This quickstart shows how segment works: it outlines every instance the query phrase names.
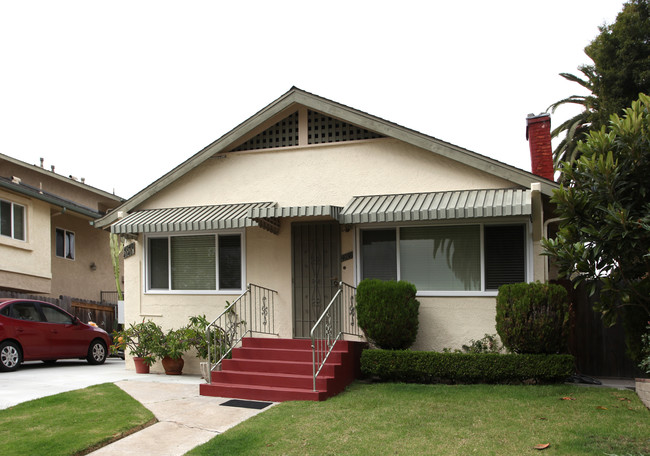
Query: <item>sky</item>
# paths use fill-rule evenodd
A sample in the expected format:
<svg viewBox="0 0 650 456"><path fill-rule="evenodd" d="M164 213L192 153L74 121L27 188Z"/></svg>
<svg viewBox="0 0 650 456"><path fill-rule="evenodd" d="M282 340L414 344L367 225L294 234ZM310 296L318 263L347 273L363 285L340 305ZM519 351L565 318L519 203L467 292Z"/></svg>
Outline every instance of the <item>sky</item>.
<svg viewBox="0 0 650 456"><path fill-rule="evenodd" d="M613 23L622 8L623 0L531 0L327 1L135 1L18 1L0 0L0 153L38 166L42 157L46 168L64 176L84 177L87 184L127 199L287 92L293 86L528 171L531 157L525 135L526 115L543 113L554 102L575 94L585 94L581 87L558 76L562 71L579 75L578 66L591 63L583 50L599 33L598 26ZM559 109L551 118L554 127L578 112L568 107Z"/></svg>

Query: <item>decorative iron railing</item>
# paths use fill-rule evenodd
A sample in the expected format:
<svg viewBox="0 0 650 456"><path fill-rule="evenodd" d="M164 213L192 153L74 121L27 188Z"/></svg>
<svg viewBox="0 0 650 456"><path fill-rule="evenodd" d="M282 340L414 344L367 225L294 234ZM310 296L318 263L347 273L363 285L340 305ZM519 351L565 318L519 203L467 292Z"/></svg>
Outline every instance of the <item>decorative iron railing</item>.
<svg viewBox="0 0 650 456"><path fill-rule="evenodd" d="M231 303L227 303L225 310L206 327L206 336L208 343L208 365L211 371L218 367L225 358L229 356L233 348L237 346L246 335L250 333L275 334L274 308L277 295L276 291L253 284L248 284L246 291ZM211 381L207 375L206 382Z"/></svg>
<svg viewBox="0 0 650 456"><path fill-rule="evenodd" d="M362 338L362 332L357 323L356 304L356 288L340 281L338 290L310 332L311 339L313 366L313 390L316 391L316 380L336 343L345 334Z"/></svg>

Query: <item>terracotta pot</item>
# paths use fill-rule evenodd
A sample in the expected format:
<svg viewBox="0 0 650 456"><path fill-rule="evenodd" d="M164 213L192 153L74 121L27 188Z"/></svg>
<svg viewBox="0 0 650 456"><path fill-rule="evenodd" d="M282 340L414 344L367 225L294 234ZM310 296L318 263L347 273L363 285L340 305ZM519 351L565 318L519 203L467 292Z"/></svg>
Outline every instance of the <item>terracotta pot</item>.
<svg viewBox="0 0 650 456"><path fill-rule="evenodd" d="M143 374L148 374L150 371L150 367L149 365L145 363L144 358L136 357L133 358L136 373Z"/></svg>
<svg viewBox="0 0 650 456"><path fill-rule="evenodd" d="M162 364L166 374L169 375L181 375L184 364L184 360L181 358L173 359L165 356L162 360Z"/></svg>

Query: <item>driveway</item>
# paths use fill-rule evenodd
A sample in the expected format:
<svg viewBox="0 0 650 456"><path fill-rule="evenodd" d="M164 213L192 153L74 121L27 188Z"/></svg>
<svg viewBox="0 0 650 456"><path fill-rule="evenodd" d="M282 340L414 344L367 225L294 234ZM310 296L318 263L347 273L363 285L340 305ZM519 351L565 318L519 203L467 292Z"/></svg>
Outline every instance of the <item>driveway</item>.
<svg viewBox="0 0 650 456"><path fill-rule="evenodd" d="M4 409L23 402L68 391L84 388L92 385L104 383L112 383L124 380L141 381L155 381L192 384L199 385L201 381L200 376L190 375L171 376L151 374L145 375L137 374L131 370L126 370L124 361L118 358L108 358L103 365L94 366L89 364L84 360L61 360L53 365L47 365L39 361L25 363L16 372L0 372L0 409Z"/></svg>
<svg viewBox="0 0 650 456"><path fill-rule="evenodd" d="M109 358L104 365L93 366L84 361L73 360L59 361L54 365L46 365L41 362L24 363L18 371L0 374L0 410L23 402L50 395L103 383L114 383L154 413L158 422L149 427L99 449L91 454L95 456L109 456L117 454L124 456L140 456L144 454L155 454L159 456L181 456L196 446L204 443L239 423L267 409L252 408L240 405L231 406L231 399L199 396L199 385L203 380L197 375L138 374L126 370L124 361L116 358Z"/></svg>

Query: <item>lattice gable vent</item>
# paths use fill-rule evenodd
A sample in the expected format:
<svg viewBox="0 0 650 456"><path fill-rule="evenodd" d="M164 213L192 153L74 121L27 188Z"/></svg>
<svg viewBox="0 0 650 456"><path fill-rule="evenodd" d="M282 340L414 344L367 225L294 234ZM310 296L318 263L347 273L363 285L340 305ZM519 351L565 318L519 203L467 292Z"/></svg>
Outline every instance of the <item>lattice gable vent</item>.
<svg viewBox="0 0 650 456"><path fill-rule="evenodd" d="M308 113L308 144L317 144L380 138L385 137L379 134L325 115L321 113L309 110Z"/></svg>
<svg viewBox="0 0 650 456"><path fill-rule="evenodd" d="M241 151L294 146L298 145L298 112L295 112L249 140L232 150L235 151Z"/></svg>
<svg viewBox="0 0 650 456"><path fill-rule="evenodd" d="M307 144L321 144L379 138L384 138L382 135L312 110L307 110ZM297 146L299 145L299 113L295 112L237 147L232 151L242 151Z"/></svg>

